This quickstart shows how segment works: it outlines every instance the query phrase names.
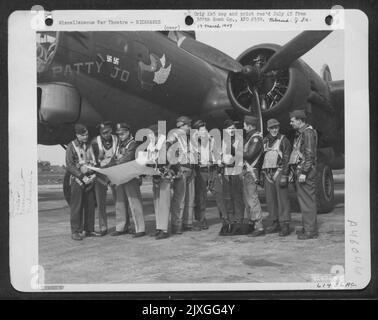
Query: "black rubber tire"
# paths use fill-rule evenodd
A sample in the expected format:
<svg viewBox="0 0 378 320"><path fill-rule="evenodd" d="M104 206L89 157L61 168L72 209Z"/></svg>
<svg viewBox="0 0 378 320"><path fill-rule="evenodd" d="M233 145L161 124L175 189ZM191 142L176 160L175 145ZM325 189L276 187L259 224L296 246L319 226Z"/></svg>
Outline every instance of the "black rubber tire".
<svg viewBox="0 0 378 320"><path fill-rule="evenodd" d="M317 209L317 213L328 213L334 209L334 183L333 176L331 168L327 165L323 163L319 163L317 166L316 187Z"/></svg>
<svg viewBox="0 0 378 320"><path fill-rule="evenodd" d="M63 191L64 197L68 204L70 204L71 191L70 180L70 176L71 176L69 172L67 170L64 176L63 185Z"/></svg>

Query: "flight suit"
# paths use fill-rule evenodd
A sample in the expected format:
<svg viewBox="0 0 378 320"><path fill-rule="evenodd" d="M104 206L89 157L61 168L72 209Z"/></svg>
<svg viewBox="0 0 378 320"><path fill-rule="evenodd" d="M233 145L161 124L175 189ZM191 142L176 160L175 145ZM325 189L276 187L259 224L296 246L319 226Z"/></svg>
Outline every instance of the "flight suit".
<svg viewBox="0 0 378 320"><path fill-rule="evenodd" d="M317 216L316 193L316 160L317 140L318 140L316 131L309 125L307 124L298 130L294 141L293 148L290 158L289 163L294 173L297 196L302 214L302 222L304 231L313 234L317 234ZM299 183L298 178L302 174L307 175L304 183Z"/></svg>
<svg viewBox="0 0 378 320"><path fill-rule="evenodd" d="M177 166L179 167L177 177L172 181L173 195L171 202L171 219L173 232L177 231L179 232L183 229L191 229L193 225L194 202L195 198L195 172L193 166L190 162L190 144L186 142L187 136L184 134L177 134L174 139L168 142L170 147L171 147L178 143L183 157L186 157L186 162L180 162Z"/></svg>
<svg viewBox="0 0 378 320"><path fill-rule="evenodd" d="M222 219L231 222L237 222L242 223L244 217L244 213L245 207L243 199L243 184L240 175L234 175L230 174L226 175L219 172L215 174L214 181L214 185L213 190L219 212Z"/></svg>
<svg viewBox="0 0 378 320"><path fill-rule="evenodd" d="M291 152L291 146L289 140L284 135L280 134L274 137L269 134L263 139L264 149L264 161L262 167L264 174L264 183L267 207L268 209L269 215L267 219L271 225L278 222L281 224L290 222L291 218L290 213L290 205L288 189L288 185L281 185L281 176L287 177L289 169L289 160Z"/></svg>
<svg viewBox="0 0 378 320"><path fill-rule="evenodd" d="M257 168L257 164L262 153L263 149L262 137L260 132L256 130L251 130L246 136L243 152L243 158L245 161L245 167L243 170L242 178L243 184L243 193L245 205L245 212L244 217L254 222L255 230L263 230L262 218L263 220L261 205L258 197L257 188L258 173Z"/></svg>
<svg viewBox="0 0 378 320"><path fill-rule="evenodd" d="M90 172L86 173L82 173L81 168L84 164L94 165L93 152L89 145L84 143L80 144L78 140L76 139L69 143L66 149L66 169L71 175L70 179L71 189L70 207L71 217L71 230L72 234L85 232L88 233L94 232L95 217L94 196L94 190L93 186L94 182L89 185L85 185L82 179L86 176L94 178L94 174Z"/></svg>
<svg viewBox="0 0 378 320"><path fill-rule="evenodd" d="M123 232L128 231L128 216L127 203L129 205L135 227L135 233L141 233L145 232L145 225L143 213L142 199L140 187L139 179L135 178L127 182L116 187L116 231ZM131 137L125 141L119 141L115 155L109 165L115 165L135 160L135 153L137 146L137 144L133 138Z"/></svg>
<svg viewBox="0 0 378 320"><path fill-rule="evenodd" d="M113 134L111 141L105 141L100 135L93 139L91 144L96 162L97 167L103 167L107 165L110 161L114 155L117 147L118 141L117 137ZM95 185L95 192L97 205L97 209L99 221L99 225L100 231L107 231L108 227L106 209L106 201L108 186L108 179L104 176L97 173L97 177ZM111 186L113 197L113 201L116 202L116 190L115 186Z"/></svg>
<svg viewBox="0 0 378 320"><path fill-rule="evenodd" d="M195 189L195 220L199 222L201 226L205 227L207 222L206 221L206 213L207 191L208 185L210 177L209 167L200 166L196 166Z"/></svg>
<svg viewBox="0 0 378 320"><path fill-rule="evenodd" d="M212 138L209 135L209 140L206 142L201 142L201 145L197 152L198 164L194 166L196 171L195 182L195 220L199 222L201 228L205 229L207 228L206 213L206 208L208 187L214 173L211 165L212 161L210 161L213 142Z"/></svg>
<svg viewBox="0 0 378 320"><path fill-rule="evenodd" d="M237 166L233 163L231 164L226 160L225 153L225 149L227 149L226 143L229 139L224 139L223 152L223 163L217 166L214 172L213 190L220 215L224 222L237 222L242 223L243 221L245 207L243 197L243 182L241 176L241 167ZM235 156L235 137L231 137L231 156Z"/></svg>
<svg viewBox="0 0 378 320"><path fill-rule="evenodd" d="M173 195L171 203L172 223L173 229L190 229L193 225L193 219L195 191L194 169L189 166L182 165L179 170L180 170L179 176L175 178L172 184L173 190Z"/></svg>
<svg viewBox="0 0 378 320"><path fill-rule="evenodd" d="M170 205L171 197L171 180L167 178L158 176L153 176L153 198L154 208L156 219L156 230L160 230L164 232L168 232L169 222Z"/></svg>
<svg viewBox="0 0 378 320"><path fill-rule="evenodd" d="M166 142L166 137L163 135L156 136L158 134L154 134L157 139L157 143L147 147L148 155L148 161L149 161L147 165L156 167L162 174L153 176L152 180L153 184L153 199L154 209L156 221L156 231L160 230L164 232L164 233L168 233L169 221L170 208L171 196L171 184L173 177L168 164L158 164L159 155L163 152L167 152L166 151L169 147ZM166 149L162 148L165 143Z"/></svg>

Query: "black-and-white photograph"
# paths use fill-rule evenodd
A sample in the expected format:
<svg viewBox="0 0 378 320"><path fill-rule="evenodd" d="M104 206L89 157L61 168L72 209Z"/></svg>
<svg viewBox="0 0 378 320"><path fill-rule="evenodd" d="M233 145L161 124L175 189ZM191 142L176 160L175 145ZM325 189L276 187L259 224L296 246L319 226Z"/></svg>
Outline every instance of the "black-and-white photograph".
<svg viewBox="0 0 378 320"><path fill-rule="evenodd" d="M345 274L345 224L344 43L344 30L246 31L223 31L45 31L37 33L36 49L38 136L38 264L43 267L45 284L177 284L325 283L338 274Z"/></svg>

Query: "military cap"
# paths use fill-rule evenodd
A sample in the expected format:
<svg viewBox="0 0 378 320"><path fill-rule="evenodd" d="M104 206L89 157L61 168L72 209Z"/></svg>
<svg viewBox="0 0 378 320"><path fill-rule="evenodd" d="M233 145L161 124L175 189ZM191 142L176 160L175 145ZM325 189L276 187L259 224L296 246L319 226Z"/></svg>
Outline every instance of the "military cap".
<svg viewBox="0 0 378 320"><path fill-rule="evenodd" d="M158 125L156 124L154 124L148 127L148 129L149 129L155 134L153 135L158 135Z"/></svg>
<svg viewBox="0 0 378 320"><path fill-rule="evenodd" d="M198 129L204 126L206 126L206 123L202 120L197 120L197 122L196 120L192 126L193 129Z"/></svg>
<svg viewBox="0 0 378 320"><path fill-rule="evenodd" d="M267 122L267 127L268 129L275 126L279 126L280 124L276 119L272 118L273 119L269 119Z"/></svg>
<svg viewBox="0 0 378 320"><path fill-rule="evenodd" d="M176 124L180 122L184 124L191 125L192 119L187 116L181 116L176 119Z"/></svg>
<svg viewBox="0 0 378 320"><path fill-rule="evenodd" d="M290 118L295 117L297 119L306 119L306 115L305 110L295 110L291 112L289 115Z"/></svg>
<svg viewBox="0 0 378 320"><path fill-rule="evenodd" d="M117 123L116 128L117 132L122 131L126 131L124 130L130 131L130 127L127 123L121 122L123 123Z"/></svg>
<svg viewBox="0 0 378 320"><path fill-rule="evenodd" d="M78 123L76 123L74 127L75 134L83 135L88 133L88 130L86 126L82 124Z"/></svg>
<svg viewBox="0 0 378 320"><path fill-rule="evenodd" d="M257 126L257 125L259 121L259 119L255 117L249 115L245 115L247 116L244 116L244 122L249 125Z"/></svg>
<svg viewBox="0 0 378 320"><path fill-rule="evenodd" d="M102 132L107 129L112 129L113 127L113 125L111 121L105 121L103 122L98 125L98 130L99 128L100 132Z"/></svg>
<svg viewBox="0 0 378 320"><path fill-rule="evenodd" d="M226 129L234 125L236 125L234 121L230 119L227 119L224 121L223 128Z"/></svg>

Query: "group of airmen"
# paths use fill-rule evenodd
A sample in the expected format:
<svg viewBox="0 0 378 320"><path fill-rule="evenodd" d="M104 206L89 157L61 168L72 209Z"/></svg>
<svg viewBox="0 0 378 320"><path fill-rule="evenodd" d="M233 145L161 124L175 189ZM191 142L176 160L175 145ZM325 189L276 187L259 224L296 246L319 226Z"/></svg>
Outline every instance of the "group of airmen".
<svg viewBox="0 0 378 320"><path fill-rule="evenodd" d="M290 227L291 215L288 187L290 183L294 183L302 216L302 229L297 231L297 237L302 240L311 239L318 237L316 217L317 213L315 188L316 180L316 166L317 132L306 122L306 113L302 110L295 110L290 115L290 125L297 131L293 145L280 131L280 123L275 119L269 119L266 125L268 133L264 138L259 128L259 119L248 115L244 117L242 147L242 166L236 166L225 159L215 162L211 158L194 164L190 162L171 164L155 164L157 174L152 176L153 201L156 220L156 239L163 239L175 234L179 235L186 231L199 231L208 229L206 206L208 190L214 194L222 224L220 235L238 234L237 228L248 226L247 236L258 237L270 233L278 233L282 237L288 236L292 231ZM142 179L138 177L119 185L113 185L106 176L91 170L87 165L104 168L135 161L137 148L139 144L135 139L128 124L123 122L115 124L115 133L112 122L104 122L98 125L99 135L90 141L87 126L80 124L75 125L75 138L66 148L66 168L70 175L70 188L71 231L73 240L81 240L85 237L98 237L106 235L109 229L106 208L107 191L110 186L115 203L116 223L115 230L109 234L115 236L132 233L135 238L145 236L146 232L141 192L140 188ZM193 121L187 116L180 116L176 121L176 130L184 136L189 136L191 130L196 129L199 136L210 135L205 122L201 120ZM237 123L229 119L223 124L223 135L229 134L231 154L236 152L236 139ZM175 138L163 137L165 148L159 148L157 143L151 146L156 160L160 152L168 152L179 138L176 134ZM259 183L264 185L267 207L269 214L263 223L263 214L257 191ZM161 137L156 124L149 128L159 143ZM99 221L99 230L95 231L95 206ZM202 147L211 148L211 138Z"/></svg>

